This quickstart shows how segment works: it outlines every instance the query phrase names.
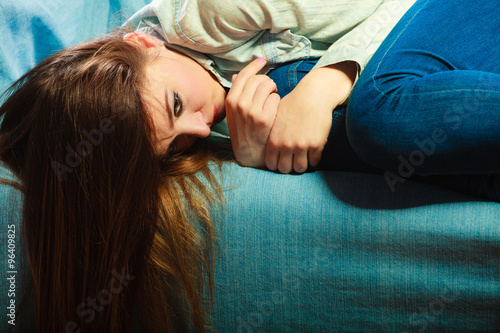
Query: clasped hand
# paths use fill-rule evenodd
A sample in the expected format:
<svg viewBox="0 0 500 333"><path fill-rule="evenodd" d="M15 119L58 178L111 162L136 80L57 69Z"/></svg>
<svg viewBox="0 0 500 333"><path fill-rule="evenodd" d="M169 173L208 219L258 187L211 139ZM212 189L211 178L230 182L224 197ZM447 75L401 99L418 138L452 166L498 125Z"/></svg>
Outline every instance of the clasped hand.
<svg viewBox="0 0 500 333"><path fill-rule="evenodd" d="M273 171L278 170L283 173L297 172L302 173L310 166L318 165L331 128L332 120L332 110L347 97L352 86L356 71L354 63L343 63L339 65L313 70L302 79L295 89L281 100L276 93L276 85L267 75L256 75L266 65L262 58L252 62L237 75L233 76L233 84L226 98L226 110L233 151L238 162L245 166L260 168L266 167Z"/></svg>
<svg viewBox="0 0 500 333"><path fill-rule="evenodd" d="M278 109L280 98L276 93L277 89L276 85L267 75L256 75L264 67L265 63L264 58L260 58L252 62L236 75L233 75L233 84L227 95L225 103L226 114L231 140L232 147L236 160L244 166L259 168L265 167L265 158L266 146L271 129L274 123Z"/></svg>

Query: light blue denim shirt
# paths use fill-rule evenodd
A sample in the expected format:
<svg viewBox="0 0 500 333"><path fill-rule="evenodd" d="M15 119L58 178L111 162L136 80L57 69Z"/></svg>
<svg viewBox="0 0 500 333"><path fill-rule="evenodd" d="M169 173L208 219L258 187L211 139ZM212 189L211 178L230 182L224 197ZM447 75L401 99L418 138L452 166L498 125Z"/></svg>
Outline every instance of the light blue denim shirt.
<svg viewBox="0 0 500 333"><path fill-rule="evenodd" d="M214 74L223 86L230 87L232 74L239 72L247 63L258 57L265 57L268 63L266 71L286 62L311 57L320 58L316 67L321 67L349 60L357 62L360 73L393 26L416 0L221 0L154 0L131 17L127 23L139 31L151 34L167 42L169 47L176 49L193 58Z"/></svg>

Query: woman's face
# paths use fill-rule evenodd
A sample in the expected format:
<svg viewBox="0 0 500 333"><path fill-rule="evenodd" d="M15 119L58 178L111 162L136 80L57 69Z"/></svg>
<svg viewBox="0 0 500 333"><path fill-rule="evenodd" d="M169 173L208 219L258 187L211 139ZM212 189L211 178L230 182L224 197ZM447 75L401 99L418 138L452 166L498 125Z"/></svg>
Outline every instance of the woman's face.
<svg viewBox="0 0 500 333"><path fill-rule="evenodd" d="M226 93L224 89L212 75L194 60L180 53L162 46L159 40L149 35L134 34L147 39L142 41L152 56L153 61L147 65L146 74L146 88L147 94L145 98L149 108L154 125L157 142L156 150L159 155L166 153L171 145L175 144L175 152L188 148L198 138L206 138L210 133L210 128L215 124L223 119L225 114L224 105Z"/></svg>

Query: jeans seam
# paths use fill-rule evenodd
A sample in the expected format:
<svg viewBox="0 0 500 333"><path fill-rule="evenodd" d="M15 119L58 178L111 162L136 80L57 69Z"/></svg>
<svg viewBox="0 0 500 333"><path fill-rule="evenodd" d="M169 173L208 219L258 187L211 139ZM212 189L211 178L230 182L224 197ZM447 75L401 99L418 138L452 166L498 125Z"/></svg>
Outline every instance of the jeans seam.
<svg viewBox="0 0 500 333"><path fill-rule="evenodd" d="M345 116L343 112L335 111L333 111L332 115L332 119L339 123L343 123L344 121Z"/></svg>
<svg viewBox="0 0 500 333"><path fill-rule="evenodd" d="M498 91L496 90L475 89L474 89L453 89L449 90L444 90L428 92L422 92L418 93L414 92L409 93L397 94L398 97L408 96L409 95L414 96L419 95L434 94L438 93L455 92L483 92L494 93L498 93ZM380 92L386 96L383 92L379 91Z"/></svg>
<svg viewBox="0 0 500 333"><path fill-rule="evenodd" d="M414 19L427 5L429 1L430 0L427 0L423 6L417 11L407 23L404 28L400 32L396 38L395 38L390 46L386 51L378 63L375 71L371 78L374 86L377 91L385 96L387 96L385 92L384 92L378 87L377 82L375 78L378 74L381 64L385 59L387 55L394 45L399 39L400 37ZM396 93L392 93L390 94L394 95L401 96Z"/></svg>
<svg viewBox="0 0 500 333"><path fill-rule="evenodd" d="M290 90L291 92L297 84L297 74L296 76L297 69L299 66L303 61L301 60L302 61L298 61L291 66L290 66L288 74L288 83ZM291 80L293 74L293 84L292 84ZM293 85L293 87L291 86Z"/></svg>

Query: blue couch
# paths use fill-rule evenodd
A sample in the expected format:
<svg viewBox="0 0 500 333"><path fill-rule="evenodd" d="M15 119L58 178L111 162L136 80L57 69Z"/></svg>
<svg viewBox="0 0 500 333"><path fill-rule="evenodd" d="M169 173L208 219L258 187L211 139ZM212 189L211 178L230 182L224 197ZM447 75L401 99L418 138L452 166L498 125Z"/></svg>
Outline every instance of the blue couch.
<svg viewBox="0 0 500 333"><path fill-rule="evenodd" d="M219 332L498 332L500 328L500 204L481 200L430 185L409 181L399 184L396 191L392 192L383 176L352 172L313 172L300 175L283 175L226 164L221 177L227 206L216 221L219 239L216 272L216 287L213 317L214 329ZM4 90L9 84L53 51L106 32L145 4L148 0L2 0L0 4L0 91ZM27 296L23 312L15 318L12 307L18 308L30 279L29 270L20 238L22 195L7 185L0 185L0 310L0 332L5 332L12 326L14 332L31 332L33 323L31 298ZM0 164L0 177L16 178Z"/></svg>

